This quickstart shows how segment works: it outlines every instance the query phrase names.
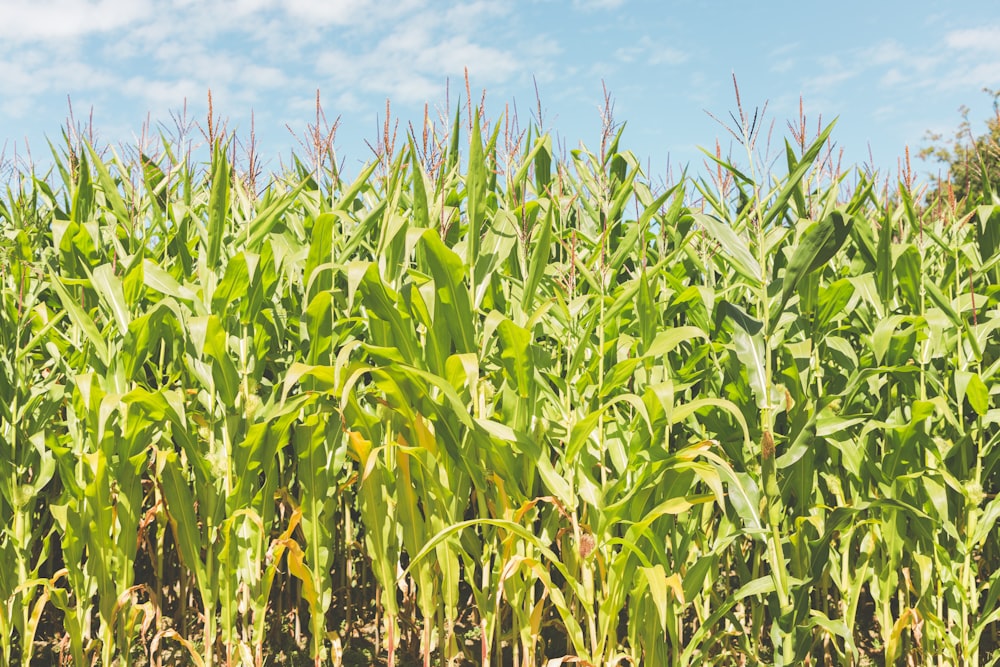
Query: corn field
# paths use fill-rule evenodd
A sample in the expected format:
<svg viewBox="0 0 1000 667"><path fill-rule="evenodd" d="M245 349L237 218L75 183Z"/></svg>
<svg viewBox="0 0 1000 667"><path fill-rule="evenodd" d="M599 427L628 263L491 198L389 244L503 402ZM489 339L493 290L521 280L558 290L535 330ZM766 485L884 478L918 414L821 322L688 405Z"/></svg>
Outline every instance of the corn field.
<svg viewBox="0 0 1000 667"><path fill-rule="evenodd" d="M202 158L171 138L129 150L99 149L67 132L50 172L14 171L0 198L0 665L266 665L298 655L296 664L477 665L996 665L1000 606L999 500L1000 206L922 205L908 174L890 186L859 170L839 173L829 156L831 127L784 142L778 165L766 168L756 147L759 128L741 109L733 132L747 152L740 162L709 154L707 174L658 185L608 122L597 150L560 151L550 135L462 108L451 121L396 136L387 123L369 165L345 179L317 126L305 157L261 185L255 163L237 158L237 141L210 122Z"/></svg>

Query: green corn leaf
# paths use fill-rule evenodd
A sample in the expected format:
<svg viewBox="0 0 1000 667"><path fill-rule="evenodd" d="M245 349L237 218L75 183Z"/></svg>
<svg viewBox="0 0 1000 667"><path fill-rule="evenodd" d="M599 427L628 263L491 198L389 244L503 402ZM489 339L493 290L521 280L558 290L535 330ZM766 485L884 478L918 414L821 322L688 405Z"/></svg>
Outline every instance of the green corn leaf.
<svg viewBox="0 0 1000 667"><path fill-rule="evenodd" d="M504 319L500 323L497 329L501 344L501 356L506 370L514 385L515 389L522 398L528 398L533 381L534 370L530 348L531 344L531 337L530 332L514 324L510 320Z"/></svg>
<svg viewBox="0 0 1000 667"><path fill-rule="evenodd" d="M759 335L753 337L741 330L737 330L733 335L734 350L746 373L748 382L756 398L756 404L758 408L763 409L769 406L770 400L765 361L764 339Z"/></svg>
<svg viewBox="0 0 1000 667"><path fill-rule="evenodd" d="M396 294L390 291L384 283L378 273L378 266L372 262L367 267L359 284L359 290L366 308L383 321L387 323L392 333L392 341L402 354L408 363L415 363L420 358L418 344L412 331L404 322L401 312L397 305Z"/></svg>
<svg viewBox="0 0 1000 667"><path fill-rule="evenodd" d="M466 265L458 255L443 244L438 234L433 230L427 230L420 236L420 244L426 253L427 262L434 279L437 297L443 309L439 316L444 317L457 332L455 339L458 346L458 353L472 352L476 349L474 338L474 316L468 292L463 283L466 276Z"/></svg>
<svg viewBox="0 0 1000 667"><path fill-rule="evenodd" d="M733 228L710 216L698 213L691 214L697 223L709 233L720 245L724 257L740 275L749 280L752 285L758 286L762 278L761 268L757 260L751 253L745 240L739 236Z"/></svg>
<svg viewBox="0 0 1000 667"><path fill-rule="evenodd" d="M76 185L70 216L71 220L79 224L89 221L93 218L94 198L94 188L91 179L90 167L85 154L81 154L79 164L77 168L78 178Z"/></svg>
<svg viewBox="0 0 1000 667"><path fill-rule="evenodd" d="M232 179L228 162L224 150L220 147L215 149L212 162L211 187L208 205L208 221L205 241L208 265L217 266L221 258L221 251L223 242L227 229L230 211L230 187Z"/></svg>
<svg viewBox="0 0 1000 667"><path fill-rule="evenodd" d="M413 200L412 205L416 226L422 229L431 228L430 215L427 194L424 179L424 172L412 137L410 137L409 148L411 174L412 194Z"/></svg>
<svg viewBox="0 0 1000 667"><path fill-rule="evenodd" d="M554 207L549 203L542 216L539 228L533 231L533 240L524 287L521 310L525 314L532 312L537 293L546 269L549 265L552 239L553 239Z"/></svg>
<svg viewBox="0 0 1000 667"><path fill-rule="evenodd" d="M779 192L769 204L762 223L766 229L786 216L788 202L796 191L801 191L803 187L802 180L813 166L828 140L836 123L836 119L820 132L803 154L802 158L796 164L794 169L790 169Z"/></svg>
<svg viewBox="0 0 1000 667"><path fill-rule="evenodd" d="M212 295L212 309L215 314L225 315L230 305L236 300L247 295L251 280L246 256L241 252L232 257L226 267L225 273Z"/></svg>
<svg viewBox="0 0 1000 667"><path fill-rule="evenodd" d="M466 196L468 204L468 230L466 240L467 251L466 257L472 267L478 263L480 241L486 213L487 163L482 141L480 113L477 107L473 115L472 126L470 141L470 149L466 179Z"/></svg>
<svg viewBox="0 0 1000 667"><path fill-rule="evenodd" d="M782 310L805 276L823 267L839 250L849 235L853 220L839 211L835 211L819 222L809 226L800 238L793 252L785 271L778 311Z"/></svg>
<svg viewBox="0 0 1000 667"><path fill-rule="evenodd" d="M102 363L106 366L110 363L110 351L105 339L91 317L79 306L74 297L70 295L57 275L52 274L49 284L55 289L72 322L85 334L87 340L93 347Z"/></svg>
<svg viewBox="0 0 1000 667"><path fill-rule="evenodd" d="M275 228L281 220L286 211L294 204L309 182L304 179L291 190L284 194L277 197L254 217L247 226L247 235L246 244L247 248L259 252L259 248L263 241Z"/></svg>
<svg viewBox="0 0 1000 667"><path fill-rule="evenodd" d="M113 267L108 263L94 268L92 282L101 300L112 313L120 334L124 336L128 332L131 316L125 297L121 280L115 275Z"/></svg>
<svg viewBox="0 0 1000 667"><path fill-rule="evenodd" d="M752 317L741 307L727 300L723 299L718 304L715 311L714 324L715 322L715 333L718 333L724 321L728 319L737 325L741 331L751 336L755 336L759 334L763 327L763 323L757 319Z"/></svg>
<svg viewBox="0 0 1000 667"><path fill-rule="evenodd" d="M920 288L923 282L920 252L914 244L908 244L897 257L894 269L896 281L903 296L915 312L920 312Z"/></svg>
<svg viewBox="0 0 1000 667"><path fill-rule="evenodd" d="M978 374L966 371L955 371L955 384L959 402L964 398L969 399L969 404L978 415L982 416L986 414L990 407L990 394L986 385Z"/></svg>
<svg viewBox="0 0 1000 667"><path fill-rule="evenodd" d="M195 499L191 492L187 479L182 470L176 454L169 452L160 452L159 464L162 470L161 483L169 514L170 522L184 565L190 569L196 578L199 590L203 593L212 590L213 584L201 555L205 535L198 530L199 522L195 514Z"/></svg>
<svg viewBox="0 0 1000 667"><path fill-rule="evenodd" d="M536 192L540 195L544 193L546 188L551 181L551 138L548 134L537 138L531 146L530 150L525 154L513 177L512 182L522 187L527 181L529 170L534 167L536 183Z"/></svg>
<svg viewBox="0 0 1000 667"><path fill-rule="evenodd" d="M133 218L121 195L119 186L112 177L107 165L91 145L87 143L87 151L91 155L92 163L97 174L97 182L105 199L110 205L115 218L119 223L131 226L133 222ZM120 162L115 161L120 175L123 171Z"/></svg>
<svg viewBox="0 0 1000 667"><path fill-rule="evenodd" d="M847 306L855 292L855 288L849 279L843 278L820 288L817 303L816 323L821 330L825 330L835 318L843 316Z"/></svg>
<svg viewBox="0 0 1000 667"><path fill-rule="evenodd" d="M892 245L892 224L890 220L883 218L879 231L878 242L876 254L876 277L879 298L884 307L891 307L894 289L893 278Z"/></svg>
<svg viewBox="0 0 1000 667"><path fill-rule="evenodd" d="M974 217L978 251L981 261L985 264L994 259L1000 250L1000 205L981 205L976 208Z"/></svg>
<svg viewBox="0 0 1000 667"><path fill-rule="evenodd" d="M337 216L332 213L325 213L318 216L313 223L309 240L309 250L304 269L303 280L307 295L313 294L317 291L326 290L332 288L332 281L328 276L320 283L316 282L318 275L322 269L329 271L333 257L334 237L335 227L338 221Z"/></svg>

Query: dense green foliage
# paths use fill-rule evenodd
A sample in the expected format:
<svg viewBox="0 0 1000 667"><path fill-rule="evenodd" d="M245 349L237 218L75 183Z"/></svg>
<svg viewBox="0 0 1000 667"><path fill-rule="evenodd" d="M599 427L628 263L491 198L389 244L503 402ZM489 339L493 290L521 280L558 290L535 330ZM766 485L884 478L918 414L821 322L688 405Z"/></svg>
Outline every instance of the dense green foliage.
<svg viewBox="0 0 1000 667"><path fill-rule="evenodd" d="M597 155L582 149L560 158L547 135L514 136L505 122L491 129L469 114L440 136L434 128L395 147L387 131L377 159L354 180L343 180L318 142L314 160L254 191L255 176L234 168L226 137L211 137L204 167L169 142L130 161L70 140L51 175L11 177L0 205L0 665L28 664L37 641L56 642L72 664L145 664L182 650L196 664L274 664L291 628L301 629L316 664L345 664L365 641L374 641L374 659L392 664L419 656L427 663L649 665L911 662L972 665L993 661L1000 607L998 460L1000 206L981 206L962 216L919 212L906 186L884 201L861 174L852 188L820 166L830 130L786 150L782 174L760 173L747 120L735 133L748 147L745 166L713 161L714 177L657 188L609 130Z"/></svg>

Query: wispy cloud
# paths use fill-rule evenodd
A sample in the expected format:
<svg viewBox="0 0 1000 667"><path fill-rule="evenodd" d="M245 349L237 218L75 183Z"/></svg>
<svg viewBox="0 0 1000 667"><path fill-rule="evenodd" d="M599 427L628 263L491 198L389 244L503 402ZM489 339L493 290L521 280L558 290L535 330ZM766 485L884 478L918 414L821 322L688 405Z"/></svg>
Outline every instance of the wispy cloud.
<svg viewBox="0 0 1000 667"><path fill-rule="evenodd" d="M115 84L116 77L104 69L81 62L68 61L35 51L29 51L18 59L9 58L0 60L0 90L17 91L17 95L5 95L2 104L4 112L16 118L23 118L30 114L35 107L36 98L43 95L57 95L61 97L81 81L87 81L95 89Z"/></svg>
<svg viewBox="0 0 1000 667"><path fill-rule="evenodd" d="M97 32L116 30L151 15L152 3L146 0L6 0L3 7L3 19L0 23L0 37L18 42L78 37Z"/></svg>
<svg viewBox="0 0 1000 667"><path fill-rule="evenodd" d="M317 72L332 81L337 87L378 94L405 103L426 101L442 89L446 78L461 79L467 67L477 85L489 85L506 81L523 69L522 58L511 50L476 41L467 36L478 32L470 22L483 20L463 12L453 12L440 16L426 14L387 29L385 35L362 50L349 51L338 48L328 48L321 51L316 60ZM464 25L465 30L453 30L456 24Z"/></svg>
<svg viewBox="0 0 1000 667"><path fill-rule="evenodd" d="M1000 26L991 26L968 29L954 30L947 33L944 40L946 45L952 49L964 51L977 51L1000 54Z"/></svg>
<svg viewBox="0 0 1000 667"><path fill-rule="evenodd" d="M598 10L605 10L616 9L624 5L626 0L573 0L573 6L578 9L589 11Z"/></svg>
<svg viewBox="0 0 1000 667"><path fill-rule="evenodd" d="M810 76L804 86L805 92L826 94L842 85L878 85L875 94L882 90L905 91L906 95L929 90L945 91L971 87L978 88L1000 85L1000 26L948 31L940 36L940 43L944 48L933 49L908 47L893 39L882 40L868 47L860 48L819 59L819 69Z"/></svg>
<svg viewBox="0 0 1000 667"><path fill-rule="evenodd" d="M314 2L310 0L219 0L5 0L0 31L0 85L18 94L2 101L5 114L23 117L43 94L71 92L76 98L90 91L96 96L123 95L158 114L177 107L186 99L202 99L210 87L216 99L251 106L282 90L283 108L290 109L297 98L318 87L325 91L324 97L356 105L365 97L387 97L404 104L440 99L447 77L457 84L467 68L476 87L491 86L536 73L543 79L549 66L543 59L554 48L539 30L526 37L510 26L510 5L483 0L443 5L429 0ZM610 7L621 0L598 0Z"/></svg>
<svg viewBox="0 0 1000 667"><path fill-rule="evenodd" d="M812 93L827 94L834 88L856 78L862 73L863 69L860 63L854 62L854 58L848 59L838 55L821 58L820 72L810 75L807 79L803 89L807 95Z"/></svg>
<svg viewBox="0 0 1000 667"><path fill-rule="evenodd" d="M411 17L426 12L441 12L441 8L436 8L426 0L397 0L393 2L386 2L378 0L280 0L276 3L266 3L261 9L277 7L288 21L286 28L294 27L303 30L313 38L319 29L343 27L351 27L356 33L365 34L376 33L406 17Z"/></svg>
<svg viewBox="0 0 1000 667"><path fill-rule="evenodd" d="M943 90L951 90L964 87L972 87L979 88L1000 86L1000 24L973 28L951 30L944 35L943 42L949 50L942 58L944 63L937 87Z"/></svg>
<svg viewBox="0 0 1000 667"><path fill-rule="evenodd" d="M662 47L650 53L648 62L652 65L659 65L663 64L670 65L680 65L688 61L689 57L688 53L679 49L668 47Z"/></svg>
<svg viewBox="0 0 1000 667"><path fill-rule="evenodd" d="M797 63L797 59L795 53L799 47L798 43L789 43L772 50L767 56L771 63L769 70L776 73L785 73L791 71Z"/></svg>
<svg viewBox="0 0 1000 667"><path fill-rule="evenodd" d="M359 18L372 11L373 2L369 0L339 0L335 2L317 2L313 0L287 0L283 3L285 11L293 17L319 23L323 25L347 25L358 22Z"/></svg>
<svg viewBox="0 0 1000 667"><path fill-rule="evenodd" d="M949 87L995 88L1000 86L1000 60L979 63L955 73L953 77L948 80Z"/></svg>
<svg viewBox="0 0 1000 667"><path fill-rule="evenodd" d="M689 54L684 50L655 41L647 36L643 36L638 42L632 45L621 47L615 51L615 58L624 63L640 63L653 66L662 65L679 65L689 60Z"/></svg>

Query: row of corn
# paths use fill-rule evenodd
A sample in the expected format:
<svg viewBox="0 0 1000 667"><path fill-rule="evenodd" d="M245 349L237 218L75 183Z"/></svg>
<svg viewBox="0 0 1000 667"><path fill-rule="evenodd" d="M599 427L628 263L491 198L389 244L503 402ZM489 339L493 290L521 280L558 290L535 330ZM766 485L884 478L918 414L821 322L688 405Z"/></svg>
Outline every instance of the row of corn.
<svg viewBox="0 0 1000 667"><path fill-rule="evenodd" d="M441 132L385 141L356 179L345 178L321 152L261 187L240 166L231 137L211 137L202 164L171 141L123 155L69 138L47 174L18 169L0 196L0 663L23 666L52 654L73 665L167 664L165 656L200 665L271 665L291 634L301 638L314 664L347 664L364 644L368 660L389 664L646 665L781 664L988 664L995 661L1000 606L998 456L1000 206L923 207L907 182L888 188L861 173L830 173L829 130L784 149L780 169L762 170L749 128L741 167L716 155L704 177L657 184L607 127L599 151L554 152L551 137L468 115Z"/></svg>

